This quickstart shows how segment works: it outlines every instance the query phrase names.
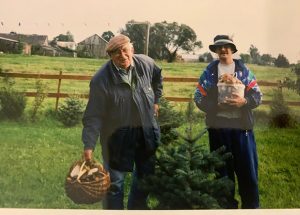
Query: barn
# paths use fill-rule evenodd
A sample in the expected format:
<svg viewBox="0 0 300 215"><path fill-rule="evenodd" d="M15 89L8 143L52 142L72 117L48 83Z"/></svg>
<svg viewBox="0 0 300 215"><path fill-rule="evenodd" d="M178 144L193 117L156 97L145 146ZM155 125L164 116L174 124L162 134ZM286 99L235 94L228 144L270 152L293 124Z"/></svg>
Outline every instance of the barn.
<svg viewBox="0 0 300 215"><path fill-rule="evenodd" d="M95 34L89 37L77 44L77 56L80 57L96 58L100 58L107 57L108 56L105 50L106 46L108 42L97 34Z"/></svg>

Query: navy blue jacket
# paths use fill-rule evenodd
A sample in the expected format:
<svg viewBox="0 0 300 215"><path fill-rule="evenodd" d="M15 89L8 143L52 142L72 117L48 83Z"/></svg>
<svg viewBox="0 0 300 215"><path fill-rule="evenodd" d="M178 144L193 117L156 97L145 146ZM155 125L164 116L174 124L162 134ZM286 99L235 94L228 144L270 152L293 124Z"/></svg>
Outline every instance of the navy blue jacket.
<svg viewBox="0 0 300 215"><path fill-rule="evenodd" d="M124 82L111 60L104 64L100 70L95 74L90 83L90 91L89 100L87 104L83 119L83 123L82 140L84 145L84 149L90 149L94 150L100 134L100 141L102 148L102 153L104 161L108 162L110 167L123 171L132 171L132 155L134 155L134 145L128 135L129 130L133 123L141 123L134 126L142 127L145 141L145 149L148 154L154 154L159 142L160 134L160 130L154 115L154 104L158 104L159 100L162 95L162 82L161 69L156 65L152 59L144 55L133 55L134 64L134 68L132 72L132 77L135 83L134 87L131 88L129 84ZM132 116L139 116L133 119Z"/></svg>
<svg viewBox="0 0 300 215"><path fill-rule="evenodd" d="M218 127L221 126L217 124L217 113L219 108L218 105L218 90L217 86L218 80L218 69L219 59L210 63L201 75L194 96L194 100L198 108L206 113L206 123L208 127ZM245 85L245 89L244 96L248 103L242 107L241 106L242 117L239 121L239 127L242 129L253 129L254 122L252 110L261 104L262 95L254 75L244 64L241 60L234 59L236 77Z"/></svg>

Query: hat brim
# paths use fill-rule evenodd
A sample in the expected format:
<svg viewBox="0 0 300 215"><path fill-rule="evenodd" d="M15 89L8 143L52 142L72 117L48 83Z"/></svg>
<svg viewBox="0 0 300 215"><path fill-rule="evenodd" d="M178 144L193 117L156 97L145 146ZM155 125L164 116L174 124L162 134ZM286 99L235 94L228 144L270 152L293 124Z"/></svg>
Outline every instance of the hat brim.
<svg viewBox="0 0 300 215"><path fill-rule="evenodd" d="M215 54L218 47L219 47L227 44L231 46L232 52L235 53L238 51L235 45L236 44L225 42L218 42L220 43L216 43L212 45L209 45L209 46L210 51L214 52Z"/></svg>

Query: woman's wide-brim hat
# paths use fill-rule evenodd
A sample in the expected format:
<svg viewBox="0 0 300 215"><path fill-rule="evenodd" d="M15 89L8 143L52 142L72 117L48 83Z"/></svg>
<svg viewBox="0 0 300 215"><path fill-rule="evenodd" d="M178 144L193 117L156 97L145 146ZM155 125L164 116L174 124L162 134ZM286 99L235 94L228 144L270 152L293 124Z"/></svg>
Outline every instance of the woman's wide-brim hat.
<svg viewBox="0 0 300 215"><path fill-rule="evenodd" d="M214 44L210 45L209 44L209 48L212 52L216 53L217 48L224 45L228 45L228 43L231 47L233 53L237 52L238 51L234 43L233 44L233 40L227 35L217 35L214 39Z"/></svg>

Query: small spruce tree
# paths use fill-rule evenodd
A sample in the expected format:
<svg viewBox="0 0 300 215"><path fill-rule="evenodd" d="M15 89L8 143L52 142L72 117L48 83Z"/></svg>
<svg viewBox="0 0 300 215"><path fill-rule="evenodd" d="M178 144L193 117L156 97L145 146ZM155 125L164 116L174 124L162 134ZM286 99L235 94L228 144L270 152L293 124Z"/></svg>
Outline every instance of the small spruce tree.
<svg viewBox="0 0 300 215"><path fill-rule="evenodd" d="M180 141L176 141L169 144L160 146L157 153L155 174L142 180L141 186L144 190L149 192L151 208L156 209L201 209L226 208L233 182L226 177L219 177L217 169L225 164L225 160L231 155L222 148L210 153L206 147L198 141L205 133L206 128L195 137L192 130L192 123L194 118L193 103L190 101L187 111L188 128L186 130L186 135L180 135Z"/></svg>
<svg viewBox="0 0 300 215"><path fill-rule="evenodd" d="M64 124L64 126L68 127L72 127L78 124L79 123L81 118L84 111L84 109L83 111L84 106L82 102L79 97L73 96L71 96L66 99L64 104L61 105L58 109L58 120Z"/></svg>
<svg viewBox="0 0 300 215"><path fill-rule="evenodd" d="M178 139L178 136L175 130L177 128L180 126L183 120L182 114L174 109L174 106L171 105L169 101L162 97L160 103L160 108L159 112L158 121L161 131L161 143L164 144L168 144L172 142L177 139Z"/></svg>

